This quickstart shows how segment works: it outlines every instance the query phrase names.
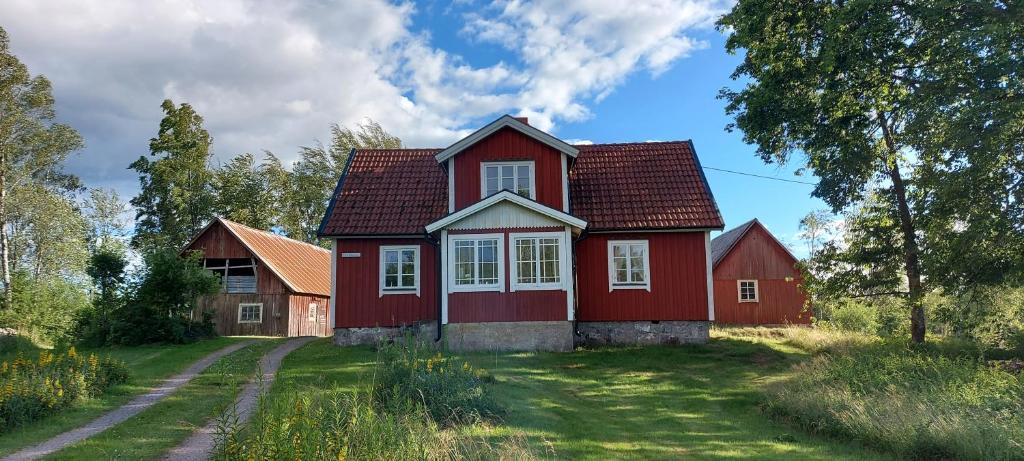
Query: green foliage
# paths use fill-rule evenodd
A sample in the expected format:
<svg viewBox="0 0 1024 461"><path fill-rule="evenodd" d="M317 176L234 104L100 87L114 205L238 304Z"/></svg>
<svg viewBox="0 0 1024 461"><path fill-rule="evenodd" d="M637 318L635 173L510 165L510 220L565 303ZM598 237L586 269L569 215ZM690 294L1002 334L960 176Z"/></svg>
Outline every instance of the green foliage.
<svg viewBox="0 0 1024 461"><path fill-rule="evenodd" d="M135 233L132 242L135 247L145 251L180 248L213 217L214 201L212 186L213 172L209 169L211 140L209 133L203 128L203 118L187 103L176 106L171 100L164 100L161 106L165 116L161 121L157 137L150 139L150 156L156 160L141 157L129 166L139 173L140 193L129 202L137 208Z"/></svg>
<svg viewBox="0 0 1024 461"><path fill-rule="evenodd" d="M912 459L1012 460L1024 458L1024 381L1020 375L1013 375L980 359L973 348L947 347L909 347L901 342L873 342L843 349L825 348L823 353L798 366L790 378L769 384L764 409L769 415L788 421L813 432L856 441Z"/></svg>
<svg viewBox="0 0 1024 461"><path fill-rule="evenodd" d="M75 202L67 195L39 185L31 185L14 190L10 196L8 220L10 231L10 254L13 271L23 270L31 274L33 278L45 276L59 276L67 278L81 277L86 266L89 254L87 242L88 234L88 223Z"/></svg>
<svg viewBox="0 0 1024 461"><path fill-rule="evenodd" d="M213 186L216 198L216 211L218 215L254 228L269 230L275 223L277 216L277 196L274 188L272 167L270 163L257 165L252 154L247 153L238 156L214 171Z"/></svg>
<svg viewBox="0 0 1024 461"><path fill-rule="evenodd" d="M78 354L72 347L66 353L54 354L48 351L40 352L37 360L26 360L19 355L14 361L0 363L0 430L0 434L13 428L62 410L85 398L99 396L111 386L127 382L128 370L124 363L107 357L101 358L92 353L87 357Z"/></svg>
<svg viewBox="0 0 1024 461"><path fill-rule="evenodd" d="M83 287L60 277L47 276L35 278L22 270L14 274L14 290L12 294L13 303L11 308L0 311L0 323L41 344L59 344L69 341L74 329L76 317L83 311L89 309L89 300Z"/></svg>

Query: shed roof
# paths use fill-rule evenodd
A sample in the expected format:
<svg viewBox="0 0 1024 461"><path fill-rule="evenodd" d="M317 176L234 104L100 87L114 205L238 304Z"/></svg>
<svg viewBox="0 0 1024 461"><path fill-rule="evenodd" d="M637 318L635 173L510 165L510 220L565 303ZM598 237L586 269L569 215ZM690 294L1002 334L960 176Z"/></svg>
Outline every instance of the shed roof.
<svg viewBox="0 0 1024 461"><path fill-rule="evenodd" d="M782 242L779 241L760 221L755 218L714 238L711 242L712 266L715 267L721 262L752 228L756 226L764 230L778 246L782 248L794 261L799 261Z"/></svg>

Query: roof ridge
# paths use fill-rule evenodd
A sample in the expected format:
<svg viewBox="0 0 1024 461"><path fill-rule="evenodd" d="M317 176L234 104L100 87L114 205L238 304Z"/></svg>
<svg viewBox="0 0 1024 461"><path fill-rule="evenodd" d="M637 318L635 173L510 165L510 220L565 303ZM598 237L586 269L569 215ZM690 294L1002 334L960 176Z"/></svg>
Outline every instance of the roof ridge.
<svg viewBox="0 0 1024 461"><path fill-rule="evenodd" d="M686 144L690 142L690 140L677 140L655 141L636 141L628 142L606 143L575 144L573 146L616 146L639 145L675 144Z"/></svg>
<svg viewBox="0 0 1024 461"><path fill-rule="evenodd" d="M331 251L324 248L310 243L294 239L272 232L256 228L222 217L217 217L224 222L237 226L272 237L285 240L292 243L305 245L322 252L328 253Z"/></svg>

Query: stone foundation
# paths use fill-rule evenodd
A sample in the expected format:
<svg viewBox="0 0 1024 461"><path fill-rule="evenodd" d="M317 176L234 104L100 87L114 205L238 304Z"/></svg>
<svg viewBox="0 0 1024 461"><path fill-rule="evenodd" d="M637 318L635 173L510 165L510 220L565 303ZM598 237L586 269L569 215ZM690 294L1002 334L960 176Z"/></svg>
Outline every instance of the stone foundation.
<svg viewBox="0 0 1024 461"><path fill-rule="evenodd" d="M588 345L645 345L668 344L702 344L707 342L709 337L709 321L634 321L632 322L579 322L577 326L580 336L576 337L577 344Z"/></svg>
<svg viewBox="0 0 1024 461"><path fill-rule="evenodd" d="M374 345L383 340L392 340L404 338L407 334L423 344L433 344L436 333L436 321L431 321L396 327L337 328L334 331L334 343L339 346Z"/></svg>
<svg viewBox="0 0 1024 461"><path fill-rule="evenodd" d="M573 341L572 322L564 321L532 321L530 322L494 322L472 323L451 323L445 326L444 340L448 348L455 350L472 350L553 351L573 351Z"/></svg>

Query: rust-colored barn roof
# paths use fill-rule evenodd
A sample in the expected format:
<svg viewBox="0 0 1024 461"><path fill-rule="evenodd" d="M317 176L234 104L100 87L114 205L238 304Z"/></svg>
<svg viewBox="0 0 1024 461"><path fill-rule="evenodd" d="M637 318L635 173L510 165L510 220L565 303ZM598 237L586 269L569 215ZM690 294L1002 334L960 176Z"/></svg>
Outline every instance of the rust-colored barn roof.
<svg viewBox="0 0 1024 461"><path fill-rule="evenodd" d="M269 232L256 229L222 218L218 217L199 233L193 241L204 233L215 223L220 223L248 249L292 291L296 293L312 294L330 296L330 251L314 245L302 242Z"/></svg>
<svg viewBox="0 0 1024 461"><path fill-rule="evenodd" d="M721 229L724 224L691 143L687 141L576 145L579 152L569 173L571 214L588 222L588 230L705 229ZM319 231L320 236L393 235L416 235L425 233L424 226L447 214L447 175L435 158L441 149L375 149L353 151L335 191Z"/></svg>

